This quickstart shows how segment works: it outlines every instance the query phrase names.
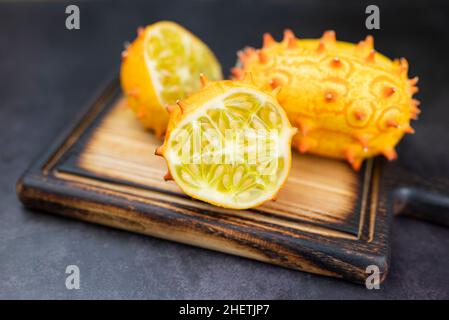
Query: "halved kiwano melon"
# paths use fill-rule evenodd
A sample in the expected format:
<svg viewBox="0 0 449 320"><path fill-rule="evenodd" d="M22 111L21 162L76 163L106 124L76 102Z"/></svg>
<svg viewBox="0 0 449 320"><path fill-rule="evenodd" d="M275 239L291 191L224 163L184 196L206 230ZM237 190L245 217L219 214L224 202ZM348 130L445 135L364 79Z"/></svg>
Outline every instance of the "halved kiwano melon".
<svg viewBox="0 0 449 320"><path fill-rule="evenodd" d="M173 22L161 21L139 30L137 39L123 52L123 59L121 69L121 83L129 104L143 124L148 128L154 130L157 135L162 135L165 131L168 121L167 105L175 103L177 99L183 99L200 88L199 74L202 73L214 80L222 79L221 67L211 50L199 39L182 27Z"/></svg>
<svg viewBox="0 0 449 320"><path fill-rule="evenodd" d="M273 94L264 92L252 85L238 81L205 82L204 88L182 102L178 100L178 105L170 108L170 120L164 144L156 150L156 154L161 155L165 158L169 171L165 178L172 178L187 195L218 206L237 209L243 209L257 206L270 199L274 199L285 181L291 166L291 139L296 131L290 124L285 112L278 103Z"/></svg>

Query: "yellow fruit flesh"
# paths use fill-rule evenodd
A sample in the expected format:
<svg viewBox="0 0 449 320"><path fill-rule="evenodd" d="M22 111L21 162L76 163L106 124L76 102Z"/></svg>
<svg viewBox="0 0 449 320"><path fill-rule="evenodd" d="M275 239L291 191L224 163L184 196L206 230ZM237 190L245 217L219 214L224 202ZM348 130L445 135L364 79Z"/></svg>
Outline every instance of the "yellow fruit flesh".
<svg viewBox="0 0 449 320"><path fill-rule="evenodd" d="M211 84L185 101L183 105L186 110L175 110L171 117L169 129L163 148L163 155L166 159L171 176L185 193L193 197L219 206L237 209L243 209L256 206L268 200L273 199L286 179L291 163L290 141L294 130L290 125L284 112L273 97L247 85L237 84L228 81ZM255 141L263 141L262 146Z"/></svg>
<svg viewBox="0 0 449 320"><path fill-rule="evenodd" d="M153 83L157 90L162 105L173 104L179 99L183 99L200 88L199 74L202 73L211 79L217 80L222 78L221 71L217 62L211 51L202 44L193 40L190 34L180 31L178 28L171 25L167 25L150 31L147 36L146 43L146 50L147 64L149 69L153 71Z"/></svg>
<svg viewBox="0 0 449 320"><path fill-rule="evenodd" d="M149 26L142 30L135 41L125 51L121 69L121 83L129 104L146 128L153 129L159 137L165 132L168 121L167 105L174 104L176 100L186 97L200 88L198 75L202 73L215 80L222 79L221 68L216 58L206 45L188 31L175 23L162 21Z"/></svg>

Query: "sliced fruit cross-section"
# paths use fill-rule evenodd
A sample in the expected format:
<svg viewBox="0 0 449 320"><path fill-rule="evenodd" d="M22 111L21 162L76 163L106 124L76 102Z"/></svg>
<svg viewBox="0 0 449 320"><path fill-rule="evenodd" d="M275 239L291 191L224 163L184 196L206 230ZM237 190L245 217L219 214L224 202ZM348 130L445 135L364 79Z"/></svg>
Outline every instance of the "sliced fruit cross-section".
<svg viewBox="0 0 449 320"><path fill-rule="evenodd" d="M285 181L291 166L291 139L296 131L290 124L285 113L271 93L266 93L247 83L232 81L205 82L205 87L171 109L170 120L164 144L156 150L156 154L161 155L165 158L169 172L165 178L173 178L182 190L192 197L219 206L238 209L250 208L274 198Z"/></svg>
<svg viewBox="0 0 449 320"><path fill-rule="evenodd" d="M123 54L123 60L121 70L121 83L129 104L141 121L146 127L155 131L158 136L164 134L168 121L168 113L165 106L175 103L176 99L183 99L200 88L198 75L202 73L215 80L222 79L221 67L211 50L200 40L184 28L172 22L163 21L158 22L138 31L138 37L126 50Z"/></svg>

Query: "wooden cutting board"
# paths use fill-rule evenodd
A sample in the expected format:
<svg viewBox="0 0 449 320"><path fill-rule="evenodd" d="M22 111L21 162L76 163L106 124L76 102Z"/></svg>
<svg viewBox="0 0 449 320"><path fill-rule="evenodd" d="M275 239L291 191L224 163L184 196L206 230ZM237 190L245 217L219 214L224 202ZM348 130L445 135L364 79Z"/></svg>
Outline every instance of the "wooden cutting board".
<svg viewBox="0 0 449 320"><path fill-rule="evenodd" d="M167 169L163 159L154 155L154 149L163 142L142 128L124 102L118 83L114 81L88 109L82 118L71 128L22 176L17 185L18 195L26 206L109 226L259 260L290 268L364 283L367 276L366 269L368 265L377 265L381 272L381 281L385 278L389 263L389 227L393 210L387 200L393 183L383 177L383 160L368 160L357 174L345 162L294 153L293 166L287 182L277 199L254 209L241 211L218 208L190 198L181 192L174 182L165 182L162 178ZM406 208L403 201L400 210Z"/></svg>

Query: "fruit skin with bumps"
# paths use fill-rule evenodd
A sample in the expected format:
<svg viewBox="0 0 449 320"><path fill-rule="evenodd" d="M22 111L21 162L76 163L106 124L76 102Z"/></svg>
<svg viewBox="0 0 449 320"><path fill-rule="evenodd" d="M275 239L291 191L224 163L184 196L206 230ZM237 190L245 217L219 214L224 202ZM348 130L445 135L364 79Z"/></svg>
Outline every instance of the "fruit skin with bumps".
<svg viewBox="0 0 449 320"><path fill-rule="evenodd" d="M337 41L334 30L325 32L321 39L297 39L291 30L286 29L282 42L277 42L268 34L264 35L262 49L247 48L238 54L239 60L236 67L232 69L232 74L235 79L241 79L245 73L250 72L256 85L262 87L281 88L277 99L287 113L292 125L300 129L293 141L292 145L302 153L306 152L329 157L347 159L354 169L358 170L365 158L382 154L391 161L397 157L395 147L405 133L414 133L409 121L417 119L419 102L411 97L419 90L416 86L418 78L408 79L408 63L404 58L393 61L374 50L373 38L369 36L357 44Z"/></svg>
<svg viewBox="0 0 449 320"><path fill-rule="evenodd" d="M146 43L148 34L156 29L167 28L171 28L182 34L197 47L207 53L212 62L214 70L212 78L217 80L222 78L221 69L220 65L211 50L198 38L178 24L168 21L160 21L137 30L137 38L130 44L126 48L122 53L122 61L120 73L121 84L129 106L134 112L142 124L148 129L153 130L158 137L162 137L166 129L169 117L169 115L166 109L168 103L174 103L174 101L163 102L155 87L154 82L156 77L155 72L150 70L145 52L148 48ZM188 75L189 78L198 80L198 73ZM209 70L199 70L209 75ZM183 59L182 55L178 55L177 59ZM182 61L183 65L188 61ZM199 81L196 88L199 89Z"/></svg>
<svg viewBox="0 0 449 320"><path fill-rule="evenodd" d="M239 81L223 80L225 81L209 81L202 73L200 76L202 89L187 98L183 101L177 101L175 105L171 105L167 108L170 114L170 118L165 136L164 143L155 150L155 154L164 158L167 164L168 170L164 177L164 180L174 180L183 191L185 193L192 197L221 207L235 209L246 209L258 206L267 201L272 200L276 200L277 194L286 181L291 167L291 140L298 130L291 126L287 117L284 111L277 102L276 97L278 90L262 91L252 83L251 79L247 77ZM286 135L281 135L285 141L282 141L285 145L283 149L286 150L284 168L281 176L276 176L276 185L269 191L264 199L250 205L243 203L232 203L224 201L215 201L194 193L188 191L178 180L168 156L171 137L174 131L190 116L219 96L226 94L234 90L247 90L257 92L257 94L264 96L269 102L274 104L277 110L282 114L283 124L279 126ZM204 190L206 195L212 192L212 188L209 187ZM252 173L245 172L243 176L251 175ZM231 130L236 130L233 125ZM211 174L216 175L216 171ZM199 177L194 178L199 180Z"/></svg>

